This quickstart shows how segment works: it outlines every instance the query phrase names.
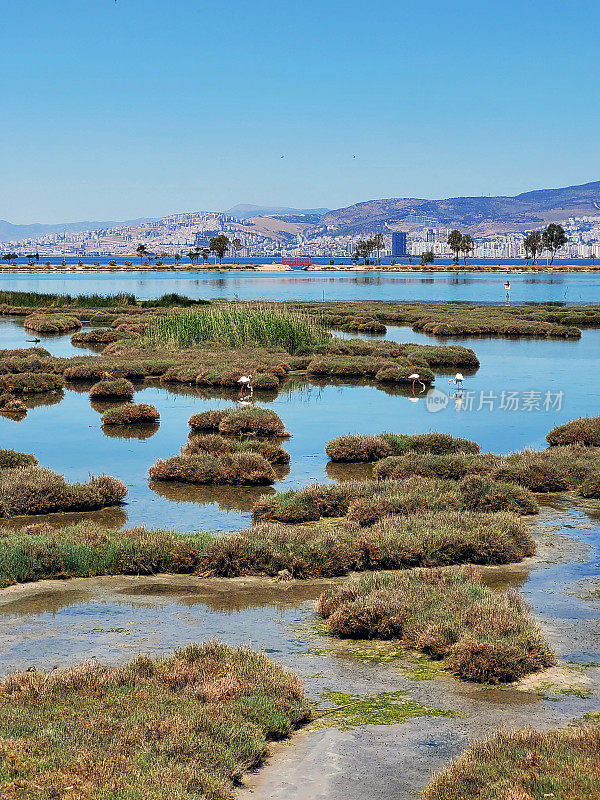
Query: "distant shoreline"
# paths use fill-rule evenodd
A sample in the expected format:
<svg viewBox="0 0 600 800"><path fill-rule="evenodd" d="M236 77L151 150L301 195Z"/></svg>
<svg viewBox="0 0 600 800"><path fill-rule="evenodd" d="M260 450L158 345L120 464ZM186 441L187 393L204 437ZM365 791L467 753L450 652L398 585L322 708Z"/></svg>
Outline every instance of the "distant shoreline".
<svg viewBox="0 0 600 800"><path fill-rule="evenodd" d="M96 265L90 264L50 265L40 264L32 265L18 265L0 264L0 273L44 274L57 273L95 273L118 272L122 273L145 272L231 272L247 271L264 272L365 272L429 273L444 272L459 274L465 272L488 273L538 274L552 272L562 273L577 272L600 272L600 263L593 265L564 264L527 266L522 264L496 265L489 264L447 265L442 264L423 266L418 264L410 265L360 265L344 264L328 265L316 264L301 270L295 270L288 266L275 263L256 264L192 265L171 264L151 265L145 264L128 266L123 263L112 266L106 264Z"/></svg>

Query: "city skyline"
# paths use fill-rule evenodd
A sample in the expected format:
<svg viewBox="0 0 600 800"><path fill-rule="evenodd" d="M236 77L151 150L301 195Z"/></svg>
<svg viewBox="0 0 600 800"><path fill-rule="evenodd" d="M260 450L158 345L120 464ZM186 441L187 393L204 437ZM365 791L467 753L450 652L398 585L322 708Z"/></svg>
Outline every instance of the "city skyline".
<svg viewBox="0 0 600 800"><path fill-rule="evenodd" d="M167 5L157 0L97 0L92 5L70 0L57 4L29 0L3 9L8 37L0 55L6 120L2 132L0 219L19 222L160 217L177 209L228 208L238 202L340 208L367 197L514 195L531 187L577 184L600 172L594 132L599 115L595 77L588 64L600 11L592 2L579 3L581 13L569 16L559 2L519 4L514 0L493 0L485 6L466 0L448 6L440 0L421 6L384 2L322 5L310 0L301 7L262 1L251 6L232 0L224 20L221 8L176 0Z"/></svg>

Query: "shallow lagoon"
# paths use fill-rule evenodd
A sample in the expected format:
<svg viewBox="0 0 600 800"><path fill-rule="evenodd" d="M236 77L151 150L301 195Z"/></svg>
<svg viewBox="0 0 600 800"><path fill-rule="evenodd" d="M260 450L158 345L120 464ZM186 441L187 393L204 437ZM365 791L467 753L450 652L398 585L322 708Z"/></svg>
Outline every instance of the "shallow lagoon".
<svg viewBox="0 0 600 800"><path fill-rule="evenodd" d="M473 737L483 737L501 724L508 728L530 724L542 729L567 723L576 716L599 709L600 601L588 599L590 580L596 585L600 539L598 504L548 497L536 526L541 548L535 561L484 570L486 582L499 588L518 586L526 594L560 658L572 665L556 676L565 683L524 690L466 685L443 673L431 680L414 680L423 662L379 653L378 643L336 642L315 630L314 600L327 582L283 583L259 579L203 580L189 576L120 577L55 581L12 587L0 593L0 673L32 665L45 670L95 657L106 663L122 663L141 652L164 653L189 642L216 637L232 644L247 643L302 675L308 696L322 705L325 689L359 695L403 691L416 709L404 724L384 726L365 725L350 731L327 727L301 733L277 752L264 770L248 778L252 792L243 788L239 799L284 800L358 800L363 797L408 800ZM526 446L543 447L546 432L556 424L594 411L598 382L600 331L585 331L580 341L456 339L477 351L482 367L466 379L466 392L473 392L473 407L464 399L459 411L446 375L437 375L436 387L448 404L432 414L423 395L413 397L364 384L321 385L292 377L278 397L261 401L278 412L294 436L285 445L292 457L289 474L275 488L347 476L354 468L328 467L323 446L333 436L349 432L442 430L476 439L485 448L501 452ZM87 389L34 400L26 419L18 423L0 417L1 445L34 452L41 462L75 480L106 471L124 480L129 488L128 505L92 515L110 523L159 525L186 531L201 528L231 530L247 525L252 500L261 490L147 484L146 470L158 458L176 453L188 436L187 418L197 411L234 402L180 386L174 390L140 384L135 399L156 405L161 415L160 427L147 438L105 436L99 424L99 412L91 407ZM541 410L503 410L497 407L502 391L540 392ZM0 347L22 347L27 335L18 321L1 320ZM58 356L78 352L67 337L45 339L41 344ZM404 328L388 328L387 339L432 343L433 339ZM561 408L542 409L546 391L564 392ZM496 405L485 402L478 411L481 391ZM452 716L426 716L429 708Z"/></svg>
<svg viewBox="0 0 600 800"><path fill-rule="evenodd" d="M292 436L284 445L291 455L289 474L284 470L275 488L298 487L351 474L338 466L326 470L325 443L335 436L353 432L378 433L386 430L415 433L438 430L476 440L486 451L505 452L526 447L544 448L546 433L555 425L593 412L600 381L600 331L587 330L579 341L548 340L460 339L451 340L474 348L481 361L480 370L466 378L463 395L456 397L447 375L437 375L433 397L370 384L341 382L325 385L292 376L276 398L258 401L279 413ZM178 385L170 389L157 385L138 384L134 401L151 403L159 409L161 419L158 428L109 429L105 435L100 424L100 413L90 405L89 386L64 389L64 395L36 396L27 404L34 406L20 423L0 416L0 439L2 446L35 453L41 463L72 480L87 480L89 476L107 473L124 480L130 491L124 508L102 512L102 518L120 524L163 527L187 531L202 529L234 530L248 525L252 504L264 488L200 487L167 483L148 484L147 471L157 459L175 455L188 439L188 418L199 411L233 404L233 397ZM0 347L28 346L21 321L0 320ZM57 356L88 352L70 345L70 337L45 337L41 343ZM386 338L431 343L436 340L406 328L390 328Z"/></svg>
<svg viewBox="0 0 600 800"><path fill-rule="evenodd" d="M173 291L193 298L241 300L369 300L438 302L465 301L479 303L504 303L506 295L503 285L508 277L512 285L511 298L512 303L555 301L575 304L600 302L600 276L596 273L503 272L485 273L412 272L406 273L380 271L316 272L294 271L287 272L225 271L215 269L199 272L182 270L158 272L131 271L126 273L111 271L90 274L3 272L0 278L0 288L10 290L78 294L113 294L119 292L134 293L139 299L151 299Z"/></svg>

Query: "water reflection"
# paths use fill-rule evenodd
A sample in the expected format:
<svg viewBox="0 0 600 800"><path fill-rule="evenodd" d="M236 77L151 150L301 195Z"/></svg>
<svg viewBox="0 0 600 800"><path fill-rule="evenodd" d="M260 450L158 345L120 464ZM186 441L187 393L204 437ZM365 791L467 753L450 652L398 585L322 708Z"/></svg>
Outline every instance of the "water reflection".
<svg viewBox="0 0 600 800"><path fill-rule="evenodd" d="M103 425L102 430L103 434L108 437L130 440L135 439L143 441L155 435L158 431L160 426L158 422L156 423L130 424L118 425Z"/></svg>
<svg viewBox="0 0 600 800"><path fill-rule="evenodd" d="M504 284L508 278L511 283L511 303L555 301L572 303L600 303L600 277L593 273L524 273L488 272L484 273L416 272L357 271L347 272L265 272L249 271L223 272L208 270L200 274L183 271L109 273L82 273L77 275L3 272L3 287L8 290L79 294L131 292L141 299L152 299L168 292L176 292L193 298L247 300L372 300L481 303L504 303L506 295Z"/></svg>

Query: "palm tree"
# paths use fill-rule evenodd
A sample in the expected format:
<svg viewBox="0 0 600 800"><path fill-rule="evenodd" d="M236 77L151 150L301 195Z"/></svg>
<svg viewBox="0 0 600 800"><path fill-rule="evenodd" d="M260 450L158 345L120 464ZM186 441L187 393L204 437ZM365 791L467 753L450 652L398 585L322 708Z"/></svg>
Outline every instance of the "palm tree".
<svg viewBox="0 0 600 800"><path fill-rule="evenodd" d="M142 244L141 244L136 248L136 252L140 259L140 264L142 263L143 259L143 258L148 256L148 251L146 246Z"/></svg>

